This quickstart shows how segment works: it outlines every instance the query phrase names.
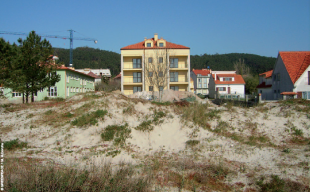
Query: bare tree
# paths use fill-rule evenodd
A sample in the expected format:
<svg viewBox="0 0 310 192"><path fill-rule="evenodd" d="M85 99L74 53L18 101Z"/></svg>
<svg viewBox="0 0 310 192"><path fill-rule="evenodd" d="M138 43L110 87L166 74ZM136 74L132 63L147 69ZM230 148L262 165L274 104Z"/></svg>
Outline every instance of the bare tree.
<svg viewBox="0 0 310 192"><path fill-rule="evenodd" d="M234 68L237 74L239 74L243 76L249 75L250 73L250 68L247 66L246 65L244 62L244 60L239 59L239 61L234 62Z"/></svg>
<svg viewBox="0 0 310 192"><path fill-rule="evenodd" d="M169 69L169 57L167 49L155 49L150 52L146 52L149 54L145 54L144 59L144 75L145 82L149 87L146 89L153 92L152 93L154 96L154 91L159 91L159 98L160 102L161 100L162 91L168 87Z"/></svg>

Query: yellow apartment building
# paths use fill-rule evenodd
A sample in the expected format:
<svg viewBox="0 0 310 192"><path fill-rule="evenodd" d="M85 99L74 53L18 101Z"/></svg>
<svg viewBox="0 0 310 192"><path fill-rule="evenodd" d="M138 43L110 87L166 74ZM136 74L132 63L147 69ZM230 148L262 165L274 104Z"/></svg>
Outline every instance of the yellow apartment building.
<svg viewBox="0 0 310 192"><path fill-rule="evenodd" d="M121 90L126 96L136 92L147 91L154 91L170 89L181 91L190 91L190 48L185 46L176 44L169 42L162 38L158 38L158 36L155 32L154 38L149 39L145 38L144 41L121 48L121 71L123 75L121 82Z"/></svg>

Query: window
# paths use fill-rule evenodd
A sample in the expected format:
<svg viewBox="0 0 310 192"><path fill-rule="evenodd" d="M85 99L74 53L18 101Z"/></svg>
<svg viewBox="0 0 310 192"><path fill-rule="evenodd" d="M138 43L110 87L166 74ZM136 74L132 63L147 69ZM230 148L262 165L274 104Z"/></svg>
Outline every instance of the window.
<svg viewBox="0 0 310 192"><path fill-rule="evenodd" d="M280 73L278 73L277 76L277 81L280 81Z"/></svg>
<svg viewBox="0 0 310 192"><path fill-rule="evenodd" d="M200 82L198 85L198 88L202 88L202 84Z"/></svg>
<svg viewBox="0 0 310 192"><path fill-rule="evenodd" d="M164 47L164 43L159 43L159 47Z"/></svg>
<svg viewBox="0 0 310 192"><path fill-rule="evenodd" d="M278 93L280 93L280 90L278 90Z"/></svg>
<svg viewBox="0 0 310 192"><path fill-rule="evenodd" d="M151 43L147 43L147 47L151 47Z"/></svg>
<svg viewBox="0 0 310 192"><path fill-rule="evenodd" d="M179 87L177 86L170 86L170 89L176 91L180 90L179 89Z"/></svg>
<svg viewBox="0 0 310 192"><path fill-rule="evenodd" d="M22 93L16 92L12 92L12 97L21 97L22 95Z"/></svg>
<svg viewBox="0 0 310 192"><path fill-rule="evenodd" d="M200 77L198 80L199 84L201 81Z"/></svg>
<svg viewBox="0 0 310 192"><path fill-rule="evenodd" d="M81 78L80 81L80 85L84 84L83 83Z"/></svg>
<svg viewBox="0 0 310 192"><path fill-rule="evenodd" d="M133 87L133 93L140 92L142 91L142 87L135 87L137 86Z"/></svg>
<svg viewBox="0 0 310 192"><path fill-rule="evenodd" d="M34 95L32 96L37 96L37 92L36 92L32 94Z"/></svg>
<svg viewBox="0 0 310 192"><path fill-rule="evenodd" d="M159 77L163 77L163 72L161 71L159 71Z"/></svg>
<svg viewBox="0 0 310 192"><path fill-rule="evenodd" d="M198 77L201 77L201 74L197 74Z"/></svg>
<svg viewBox="0 0 310 192"><path fill-rule="evenodd" d="M170 82L178 82L178 72L170 72Z"/></svg>
<svg viewBox="0 0 310 192"><path fill-rule="evenodd" d="M148 76L151 77L153 77L153 72L149 72Z"/></svg>
<svg viewBox="0 0 310 192"><path fill-rule="evenodd" d="M223 81L232 81L232 78L230 77L225 77L224 76Z"/></svg>
<svg viewBox="0 0 310 192"><path fill-rule="evenodd" d="M170 58L170 68L178 68L178 58Z"/></svg>
<svg viewBox="0 0 310 192"><path fill-rule="evenodd" d="M70 76L68 74L67 77L67 83L69 83Z"/></svg>
<svg viewBox="0 0 310 192"><path fill-rule="evenodd" d="M133 75L133 83L135 83L142 82L141 75L141 73L139 72L134 72Z"/></svg>
<svg viewBox="0 0 310 192"><path fill-rule="evenodd" d="M163 63L163 57L159 57L159 63Z"/></svg>
<svg viewBox="0 0 310 192"><path fill-rule="evenodd" d="M49 87L48 90L48 97L56 97L57 95L57 87Z"/></svg>
<svg viewBox="0 0 310 192"><path fill-rule="evenodd" d="M148 59L148 63L152 63L152 57L149 57Z"/></svg>
<svg viewBox="0 0 310 192"><path fill-rule="evenodd" d="M308 85L310 85L310 71L308 71Z"/></svg>
<svg viewBox="0 0 310 192"><path fill-rule="evenodd" d="M159 86L159 91L163 91L163 86Z"/></svg>
<svg viewBox="0 0 310 192"><path fill-rule="evenodd" d="M149 86L149 91L153 91L153 86Z"/></svg>
<svg viewBox="0 0 310 192"><path fill-rule="evenodd" d="M218 87L218 91L226 91L226 87Z"/></svg>
<svg viewBox="0 0 310 192"><path fill-rule="evenodd" d="M141 65L141 59L133 59L133 68L142 68Z"/></svg>

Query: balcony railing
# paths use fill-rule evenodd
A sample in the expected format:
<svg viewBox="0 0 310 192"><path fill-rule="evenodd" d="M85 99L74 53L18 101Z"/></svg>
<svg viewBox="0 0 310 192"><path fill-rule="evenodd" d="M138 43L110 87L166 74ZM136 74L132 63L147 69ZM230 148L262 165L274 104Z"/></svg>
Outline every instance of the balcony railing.
<svg viewBox="0 0 310 192"><path fill-rule="evenodd" d="M142 79L140 78L136 79L124 79L124 82L122 83L142 83Z"/></svg>
<svg viewBox="0 0 310 192"><path fill-rule="evenodd" d="M131 64L127 65L129 64L125 65L124 65L123 69L142 69L142 65L137 65Z"/></svg>
<svg viewBox="0 0 310 192"><path fill-rule="evenodd" d="M180 78L175 79L171 78L170 79L170 83L187 83L188 82L188 78L186 77L185 79L183 78L180 79Z"/></svg>
<svg viewBox="0 0 310 192"><path fill-rule="evenodd" d="M183 64L185 63L181 64L180 63L177 65L169 65L170 67L170 69L185 69L183 68L187 69L188 67L187 63Z"/></svg>

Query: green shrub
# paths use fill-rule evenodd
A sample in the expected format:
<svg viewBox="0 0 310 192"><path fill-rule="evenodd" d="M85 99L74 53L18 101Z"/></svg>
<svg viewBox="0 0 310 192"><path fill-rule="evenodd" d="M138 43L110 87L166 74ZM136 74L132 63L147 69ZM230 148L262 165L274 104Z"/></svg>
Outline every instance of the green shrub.
<svg viewBox="0 0 310 192"><path fill-rule="evenodd" d="M114 145L120 146L124 146L125 144L126 139L130 137L131 130L128 127L127 129L128 125L127 123L124 125L120 125L122 126L116 125L110 125L106 127L103 133L101 133L101 137L103 140L104 141L110 141L114 140Z"/></svg>
<svg viewBox="0 0 310 192"><path fill-rule="evenodd" d="M186 140L186 145L193 147L194 146L200 143L200 141L198 140L188 140L187 142Z"/></svg>
<svg viewBox="0 0 310 192"><path fill-rule="evenodd" d="M72 125L82 127L88 125L96 125L98 122L97 118L98 119L103 119L106 114L108 113L107 110L97 110L97 111L82 115L81 117L77 118L73 121L71 123Z"/></svg>
<svg viewBox="0 0 310 192"><path fill-rule="evenodd" d="M223 121L219 121L218 125L216 127L213 131L217 133L222 133L227 130L227 129L229 126L229 124L227 122Z"/></svg>
<svg viewBox="0 0 310 192"><path fill-rule="evenodd" d="M3 147L4 145L4 149L10 150L19 149L17 148L21 149L27 147L27 143L26 142L22 142L18 140L20 139L17 139L13 140L4 142Z"/></svg>
<svg viewBox="0 0 310 192"><path fill-rule="evenodd" d="M135 127L135 129L141 131L146 132L144 131L148 132L152 131L154 129L154 125L153 127L152 122L154 121L150 120L146 120L148 121L143 121L142 124L141 122L139 126Z"/></svg>
<svg viewBox="0 0 310 192"><path fill-rule="evenodd" d="M151 103L153 104L166 106L171 105L171 102L167 101L168 102L160 102L152 101Z"/></svg>
<svg viewBox="0 0 310 192"><path fill-rule="evenodd" d="M67 113L66 112L64 116L68 118L70 118L74 116L72 113L68 112Z"/></svg>

